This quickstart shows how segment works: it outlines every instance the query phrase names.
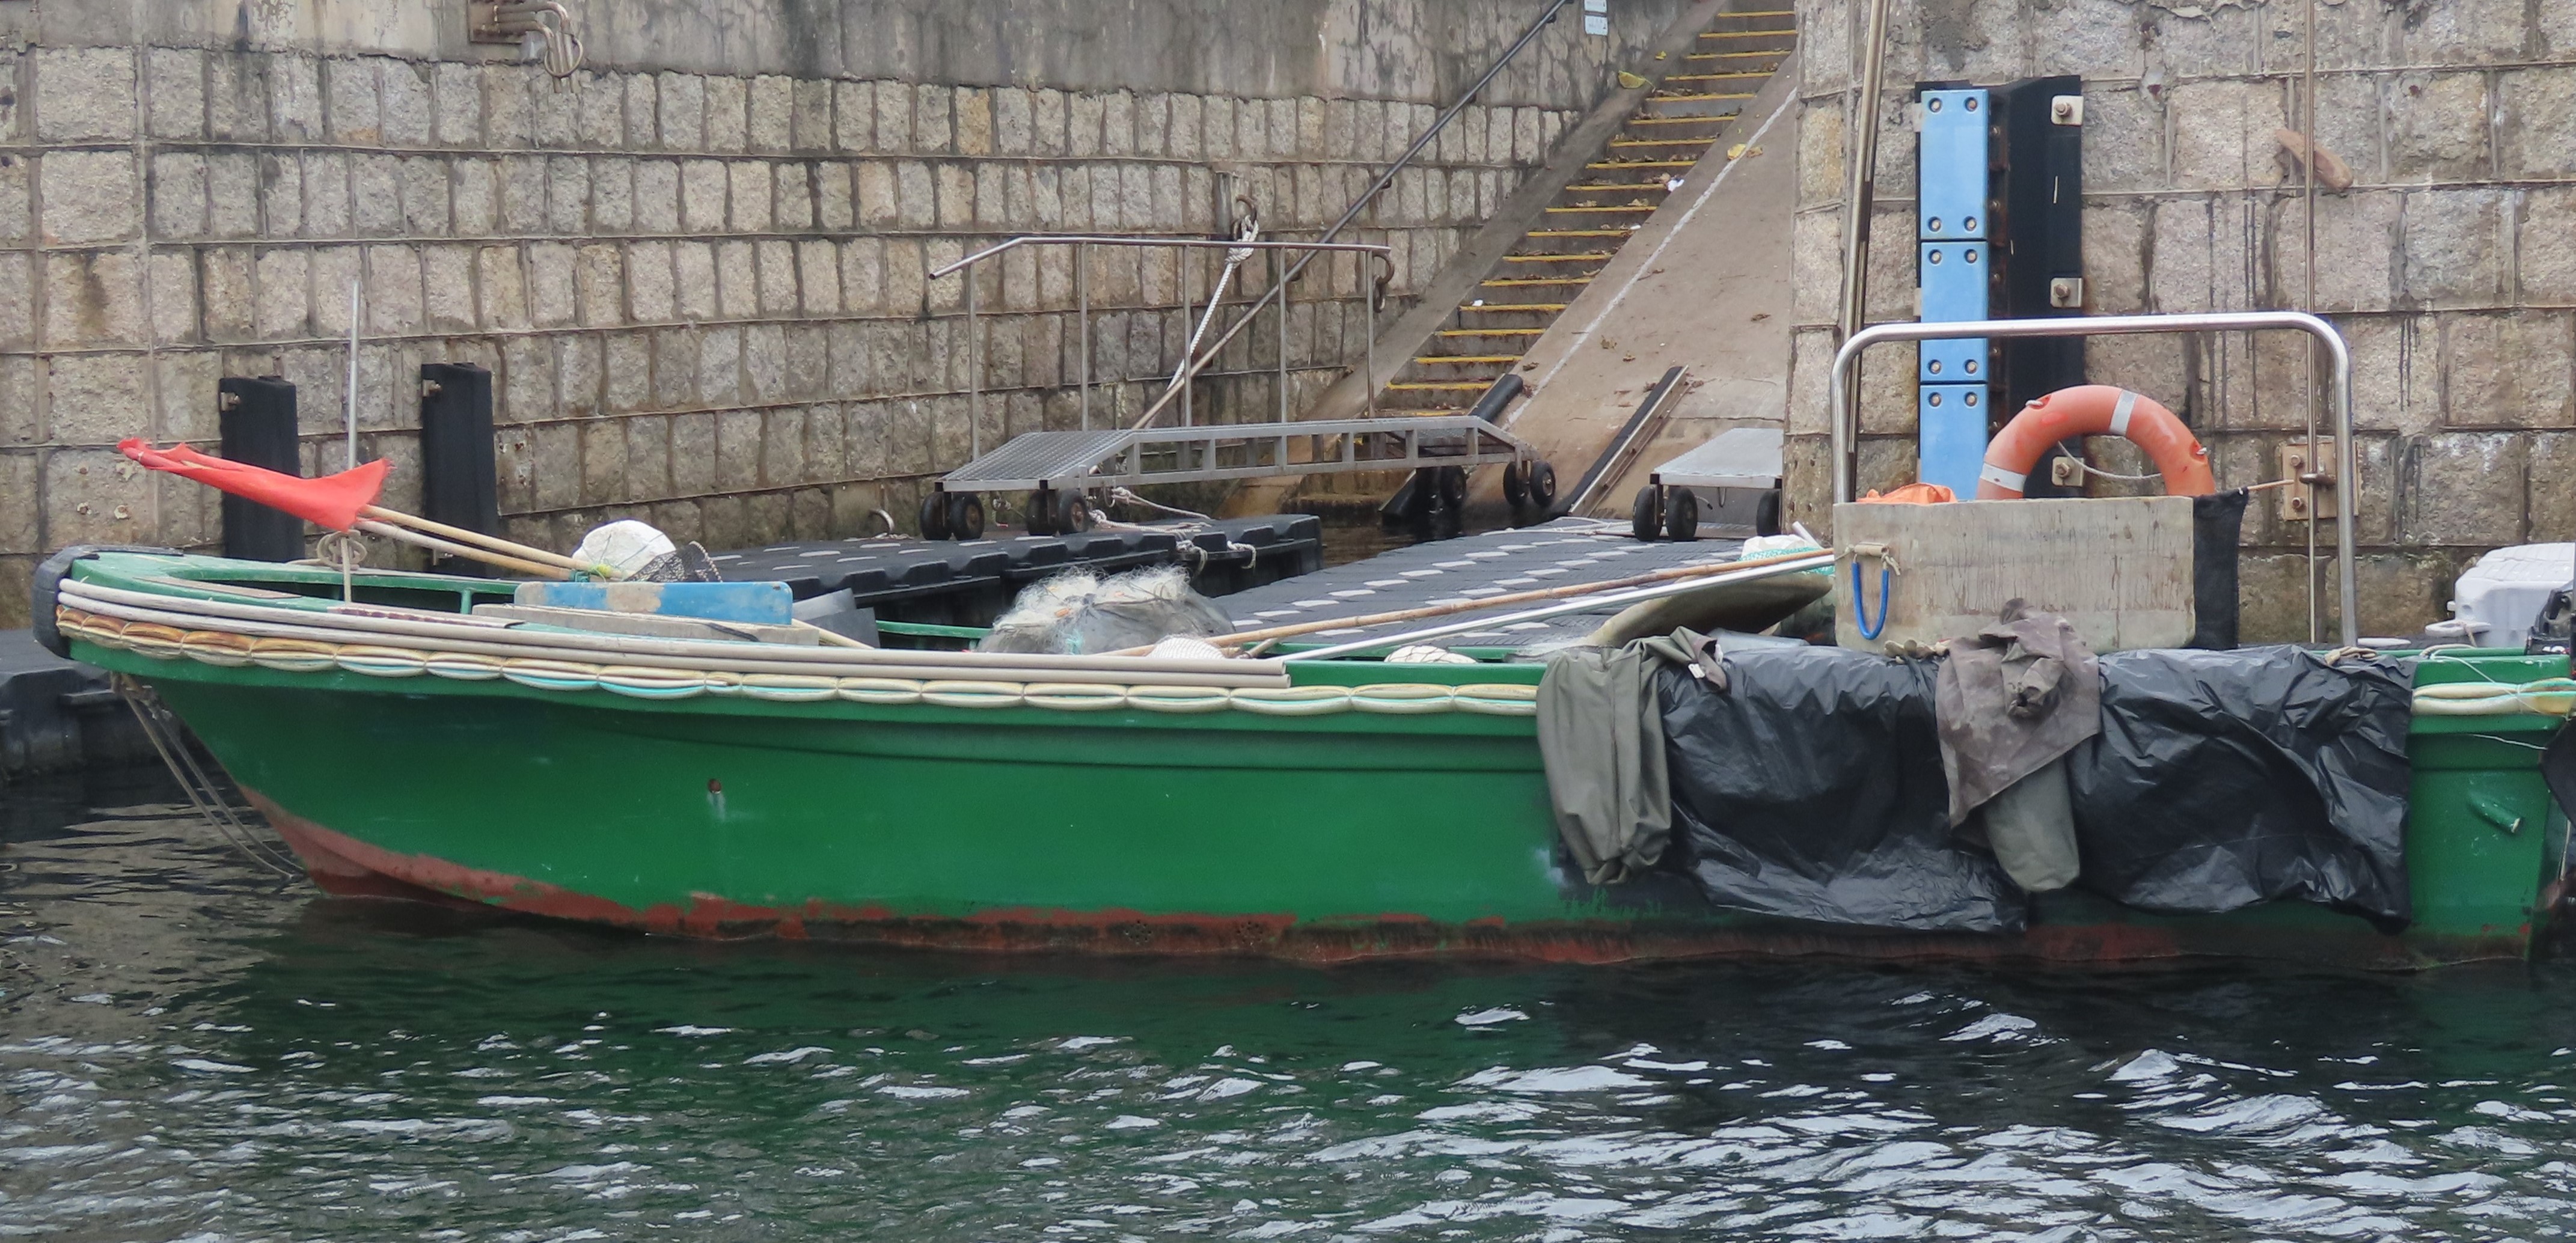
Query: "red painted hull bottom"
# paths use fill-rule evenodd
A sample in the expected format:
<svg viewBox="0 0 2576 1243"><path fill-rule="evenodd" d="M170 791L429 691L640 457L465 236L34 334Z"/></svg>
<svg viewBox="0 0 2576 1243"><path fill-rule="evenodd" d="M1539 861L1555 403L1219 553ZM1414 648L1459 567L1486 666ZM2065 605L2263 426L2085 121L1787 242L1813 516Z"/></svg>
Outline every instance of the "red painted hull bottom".
<svg viewBox="0 0 2576 1243"><path fill-rule="evenodd" d="M641 909L534 880L375 847L286 812L253 790L242 790L304 862L315 885L337 897L396 899L514 912L697 938L809 938L911 948L994 952L1265 957L1319 963L1427 956L1590 964L1714 957L1829 957L1897 961L1969 960L2080 964L2154 961L2206 956L2291 958L2385 969L2525 956L2524 938L2502 937L2444 944L2437 956L2379 934L2328 934L2227 925L2040 925L2012 935L1822 931L1803 926L1660 920L1438 923L1407 915L1304 922L1289 914L1152 914L1118 910L1000 909L963 918L902 916L882 909L833 907L816 901L797 908L748 905L705 894L685 908L666 904Z"/></svg>

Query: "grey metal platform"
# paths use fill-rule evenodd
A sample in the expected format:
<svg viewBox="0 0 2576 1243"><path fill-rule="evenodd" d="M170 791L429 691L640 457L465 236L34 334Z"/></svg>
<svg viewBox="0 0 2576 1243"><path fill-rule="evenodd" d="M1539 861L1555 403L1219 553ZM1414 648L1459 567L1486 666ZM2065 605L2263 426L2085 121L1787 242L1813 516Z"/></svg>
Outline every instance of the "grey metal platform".
<svg viewBox="0 0 2576 1243"><path fill-rule="evenodd" d="M1218 601L1241 630L1363 615L1587 582L1608 581L1675 566L1734 560L1743 543L1735 539L1640 542L1627 533L1626 524L1579 518L1561 518L1539 526L1470 535L1409 546L1363 560L1236 593ZM1437 640L1437 646L1542 650L1579 640L1619 610L1614 607L1461 634ZM1336 627L1298 638L1297 642L1336 643L1371 634L1393 634L1431 624L1418 622L1364 627Z"/></svg>
<svg viewBox="0 0 2576 1243"><path fill-rule="evenodd" d="M1769 490L1780 486L1783 467L1784 430L1777 427L1742 427L1730 429L1656 467L1649 479L1655 486Z"/></svg>
<svg viewBox="0 0 2576 1243"><path fill-rule="evenodd" d="M961 493L1051 490L1070 491L1309 474L1519 463L1526 469L1537 455L1524 441L1470 414L1185 427L1027 433L947 474L938 484L941 491ZM1309 442L1308 460L1293 460L1290 448L1301 439Z"/></svg>

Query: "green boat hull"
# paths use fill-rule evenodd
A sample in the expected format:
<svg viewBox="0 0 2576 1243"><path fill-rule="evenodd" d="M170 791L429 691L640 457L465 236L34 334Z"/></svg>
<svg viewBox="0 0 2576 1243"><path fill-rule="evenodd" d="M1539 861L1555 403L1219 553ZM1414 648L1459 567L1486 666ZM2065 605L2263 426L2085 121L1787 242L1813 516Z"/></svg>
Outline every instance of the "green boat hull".
<svg viewBox="0 0 2576 1243"><path fill-rule="evenodd" d="M787 706L709 699L670 704L473 685L390 690L375 677L191 668L98 649L82 657L148 678L294 845L324 888L340 893L461 899L519 911L696 935L835 935L882 942L994 949L1266 954L1320 960L1441 952L1594 961L1737 952L2115 960L2212 953L2323 958L2390 967L2524 954L2539 927L2544 883L2557 871L2548 800L2524 737L2491 732L2418 735L2408 849L2417 923L2394 938L2316 907L2282 903L2223 916L2156 917L2071 897L2047 900L2029 933L2005 937L1854 933L1713 912L1678 893L1639 897L1582 886L1560 871L1535 740L1527 720L1473 716L1264 718L821 704Z"/></svg>
<svg viewBox="0 0 2576 1243"><path fill-rule="evenodd" d="M2155 916L2075 894L2044 895L2028 932L2004 936L1912 934L1822 927L1712 910L1682 883L1591 888L1562 871L1532 719L1463 711L1282 715L768 700L720 693L668 700L486 681L223 664L76 639L74 655L146 682L189 725L333 893L441 899L676 934L834 936L885 943L1009 950L1259 954L1320 961L1437 953L1593 962L1742 952L2105 961L2215 954L2277 956L2394 967L2529 954L2556 903L2565 831L2535 765L2556 716L2418 717L2406 845L2416 920L2399 935L2309 904L2276 903L2219 916ZM2567 662L2500 655L2424 666L2418 682L2563 676ZM1537 665L1408 666L1405 680L1535 684ZM1300 683L1389 682L1379 665L1298 665Z"/></svg>

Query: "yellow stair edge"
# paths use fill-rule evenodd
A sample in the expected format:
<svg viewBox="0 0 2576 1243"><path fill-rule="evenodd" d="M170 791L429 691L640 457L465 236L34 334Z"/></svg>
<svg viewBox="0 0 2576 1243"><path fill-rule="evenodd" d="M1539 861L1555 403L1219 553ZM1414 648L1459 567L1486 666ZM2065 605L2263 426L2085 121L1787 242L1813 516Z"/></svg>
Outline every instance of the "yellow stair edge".
<svg viewBox="0 0 2576 1243"><path fill-rule="evenodd" d="M1547 255L1531 255L1511 254L1503 257L1504 262L1538 263L1543 262L1564 262L1598 260L1606 260L1612 257L1611 252L1600 251ZM1627 231L1616 231L1618 235L1625 236Z"/></svg>
<svg viewBox="0 0 2576 1243"><path fill-rule="evenodd" d="M1495 278L1480 282L1478 287L1521 287L1551 285L1577 285L1588 284L1593 278L1589 275L1561 278Z"/></svg>
<svg viewBox="0 0 2576 1243"><path fill-rule="evenodd" d="M1508 336L1541 336L1547 329L1533 328L1512 328L1508 329L1461 329L1439 330L1434 335L1445 338L1497 337ZM1462 307L1461 310L1480 310L1488 308Z"/></svg>
<svg viewBox="0 0 2576 1243"><path fill-rule="evenodd" d="M1592 169L1635 168L1688 168L1695 165L1696 160L1650 160L1645 161L1611 162L1590 164L1585 167Z"/></svg>
<svg viewBox="0 0 2576 1243"><path fill-rule="evenodd" d="M1469 356L1416 356L1411 360L1416 364L1439 365L1488 365L1500 363L1505 364L1518 362L1522 356L1518 355L1473 355Z"/></svg>
<svg viewBox="0 0 2576 1243"><path fill-rule="evenodd" d="M1534 304L1463 304L1457 308L1460 312L1493 313L1562 313L1569 304L1538 303ZM1526 331L1545 332L1544 328Z"/></svg>

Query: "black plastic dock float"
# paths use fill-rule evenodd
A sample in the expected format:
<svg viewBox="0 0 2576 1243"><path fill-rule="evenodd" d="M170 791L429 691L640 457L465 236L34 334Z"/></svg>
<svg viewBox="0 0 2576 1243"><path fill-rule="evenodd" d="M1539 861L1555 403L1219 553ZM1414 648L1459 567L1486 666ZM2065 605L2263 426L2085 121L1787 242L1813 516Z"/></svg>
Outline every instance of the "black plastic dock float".
<svg viewBox="0 0 2576 1243"><path fill-rule="evenodd" d="M1003 535L971 541L924 541L908 537L790 543L714 555L714 562L728 581L785 581L799 601L848 588L856 608L873 609L880 620L953 625L988 625L1028 583L1076 565L1105 573L1143 566L1178 563L1191 566L1193 585L1205 595L1220 596L1318 570L1323 562L1321 520L1309 515L1278 515L1178 524L1177 529L1121 529L1052 536Z"/></svg>
<svg viewBox="0 0 2576 1243"><path fill-rule="evenodd" d="M0 631L0 785L42 774L148 760L153 756L148 742L101 669L57 657L39 645L28 630Z"/></svg>

